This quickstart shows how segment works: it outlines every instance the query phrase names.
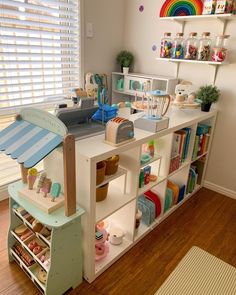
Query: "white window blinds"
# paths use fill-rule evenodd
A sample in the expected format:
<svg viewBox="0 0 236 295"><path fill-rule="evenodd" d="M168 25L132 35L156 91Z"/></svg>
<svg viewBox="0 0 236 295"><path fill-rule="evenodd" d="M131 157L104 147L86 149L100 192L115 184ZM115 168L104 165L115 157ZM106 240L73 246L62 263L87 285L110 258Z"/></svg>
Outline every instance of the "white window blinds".
<svg viewBox="0 0 236 295"><path fill-rule="evenodd" d="M64 99L69 93L72 88L79 85L79 0L0 0L0 114L7 109L17 108L22 105L43 104L43 105Z"/></svg>

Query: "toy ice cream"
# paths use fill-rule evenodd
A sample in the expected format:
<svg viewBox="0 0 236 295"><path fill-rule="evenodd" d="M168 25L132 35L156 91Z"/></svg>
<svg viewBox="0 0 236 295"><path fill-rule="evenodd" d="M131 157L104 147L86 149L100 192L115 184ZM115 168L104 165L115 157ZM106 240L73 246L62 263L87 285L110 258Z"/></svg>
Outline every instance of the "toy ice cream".
<svg viewBox="0 0 236 295"><path fill-rule="evenodd" d="M31 190L32 190L37 177L38 172L36 168L32 168L28 170L27 181L28 185L28 189Z"/></svg>
<svg viewBox="0 0 236 295"><path fill-rule="evenodd" d="M54 183L52 186L51 193L50 191L51 195L51 200L53 203L58 196L59 198L59 196L61 192L61 187L60 183Z"/></svg>
<svg viewBox="0 0 236 295"><path fill-rule="evenodd" d="M47 194L50 192L52 184L51 180L49 178L45 178L44 183L43 181L43 185L41 189L41 190L44 194L44 197L47 197Z"/></svg>
<svg viewBox="0 0 236 295"><path fill-rule="evenodd" d="M46 173L44 172L43 171L40 175L39 180L37 186L37 191L35 192L39 193L41 188L43 187L43 184L46 177Z"/></svg>

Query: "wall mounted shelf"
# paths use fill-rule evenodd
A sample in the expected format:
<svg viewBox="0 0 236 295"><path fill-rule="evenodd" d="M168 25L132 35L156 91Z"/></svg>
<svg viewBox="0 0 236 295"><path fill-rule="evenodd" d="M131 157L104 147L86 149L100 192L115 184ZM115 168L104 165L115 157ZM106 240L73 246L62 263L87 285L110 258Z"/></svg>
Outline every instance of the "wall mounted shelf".
<svg viewBox="0 0 236 295"><path fill-rule="evenodd" d="M214 14L212 15L195 15L185 16L167 17L160 17L159 19L163 21L173 21L179 23L182 27L182 32L183 32L185 25L186 22L195 21L206 21L211 20L218 21L223 24L222 31L223 34L225 31L226 26L228 22L228 21L232 21L236 20L236 15L232 14Z"/></svg>

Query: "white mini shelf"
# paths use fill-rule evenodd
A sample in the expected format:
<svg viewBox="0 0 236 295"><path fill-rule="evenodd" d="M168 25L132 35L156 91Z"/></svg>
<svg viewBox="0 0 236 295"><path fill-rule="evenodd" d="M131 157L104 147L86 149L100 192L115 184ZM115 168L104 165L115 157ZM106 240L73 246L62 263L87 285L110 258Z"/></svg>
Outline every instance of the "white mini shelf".
<svg viewBox="0 0 236 295"><path fill-rule="evenodd" d="M208 151L205 152L194 159L192 159L191 163L193 163L198 160L207 155L208 153Z"/></svg>
<svg viewBox="0 0 236 295"><path fill-rule="evenodd" d="M121 177L121 176L125 175L125 178L127 174L127 170L121 167L120 168L119 166L117 171L114 175L106 176L105 177L105 178L103 182L96 186L97 188L106 184L117 178Z"/></svg>
<svg viewBox="0 0 236 295"><path fill-rule="evenodd" d="M138 196L140 196L147 191L151 189L157 185L161 183L166 180L166 177L162 176L159 175L156 181L154 182L149 182L149 184L145 185L141 188L139 188L138 192Z"/></svg>
<svg viewBox="0 0 236 295"><path fill-rule="evenodd" d="M162 156L158 155L153 155L155 156L151 158L150 161L147 162L142 164L141 162L140 164L140 168L142 168L149 165L154 162L160 160L161 160Z"/></svg>
<svg viewBox="0 0 236 295"><path fill-rule="evenodd" d="M109 252L107 256L103 259L95 262L95 273L97 277L100 273L101 273L117 260L126 252L128 251L128 250L131 246L133 242L125 238L123 238L122 244L118 245L113 245L108 242L106 243L109 243Z"/></svg>
<svg viewBox="0 0 236 295"><path fill-rule="evenodd" d="M169 174L168 177L170 177L174 175L180 171L184 168L188 166L189 164L190 166L190 161L185 161L185 162L180 164L180 167Z"/></svg>
<svg viewBox="0 0 236 295"><path fill-rule="evenodd" d="M123 188L117 186L112 184L110 184L108 190L108 194L105 200L104 200L100 202L96 202L96 223L106 218L120 209L130 202L135 199L135 196L133 196L129 194L124 194L123 189Z"/></svg>

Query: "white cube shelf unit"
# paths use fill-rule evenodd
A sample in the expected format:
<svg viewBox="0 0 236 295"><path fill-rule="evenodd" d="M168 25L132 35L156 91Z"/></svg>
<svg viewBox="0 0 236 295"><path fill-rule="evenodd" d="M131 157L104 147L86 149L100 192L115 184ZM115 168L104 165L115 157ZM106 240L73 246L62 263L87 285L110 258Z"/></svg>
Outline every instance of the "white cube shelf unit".
<svg viewBox="0 0 236 295"><path fill-rule="evenodd" d="M213 134L216 116L216 111L205 113L198 110L181 110L177 109L171 111L169 128L154 134L139 129L135 129L135 141L129 143L119 147L113 147L104 143L104 135L100 135L82 140L76 142L77 180L77 200L86 212L82 220L83 247L84 267L84 278L89 282L93 281L148 233L173 212L195 193L198 189L202 187ZM193 192L185 196L183 200L164 213L164 206L167 184L168 180L172 180L181 185L186 185L188 181L188 176L192 159L192 155L194 146L194 142L197 126L199 122L207 123L212 126L212 130L205 162L200 181L195 187ZM95 261L95 228L97 221L105 220L110 228L114 226L122 229L125 234L122 244L116 246L109 243L109 253L105 258L99 261ZM162 213L150 226L146 226L142 222L138 229L135 229L135 217L138 198L140 194L150 189L157 193L161 201L162 207ZM120 155L119 169L116 175L109 179L109 185L108 196L104 201L96 202L96 163L115 155ZM140 169L143 165L140 164L142 149L142 145L151 140L155 140L155 152L158 156L150 161L150 164L155 166L161 157L159 174L156 182L150 183L145 187L139 189L139 177ZM189 126L192 130L188 153L186 159L182 164L179 169L170 174L169 171L172 146L175 131L182 129ZM124 193L124 180L126 183L126 190ZM138 115L131 115L132 120Z"/></svg>
<svg viewBox="0 0 236 295"><path fill-rule="evenodd" d="M133 73L125 74L118 72L112 72L112 103L117 103L123 101L132 101L136 95L141 98L144 94L144 84L148 82L150 86L150 90L156 90L156 89L164 91L170 94L175 94L175 87L178 83L178 79L170 77L161 76L153 75L138 73ZM123 78L123 88L118 87L118 81Z"/></svg>

